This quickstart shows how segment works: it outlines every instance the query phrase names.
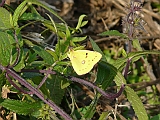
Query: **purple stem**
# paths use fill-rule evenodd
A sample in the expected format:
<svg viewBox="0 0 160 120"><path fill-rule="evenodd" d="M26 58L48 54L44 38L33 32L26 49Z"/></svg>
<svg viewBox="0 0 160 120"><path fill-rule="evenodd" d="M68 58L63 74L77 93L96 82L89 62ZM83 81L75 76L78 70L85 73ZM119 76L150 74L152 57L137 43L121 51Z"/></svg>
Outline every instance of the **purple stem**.
<svg viewBox="0 0 160 120"><path fill-rule="evenodd" d="M31 85L16 73L12 70L8 68L6 68L1 65L0 64L0 69L5 70L6 70L6 73L11 76L15 79L19 81L19 83L20 83L30 90L31 92L37 96L43 101L51 107L58 113L66 120L72 120L72 118L61 109L56 105L55 104L53 101L46 99L44 97L40 91L39 91Z"/></svg>
<svg viewBox="0 0 160 120"><path fill-rule="evenodd" d="M42 86L48 77L48 76L50 73L49 74L50 69L46 71L48 72L46 74L40 83L37 88L38 89Z"/></svg>
<svg viewBox="0 0 160 120"><path fill-rule="evenodd" d="M69 120L71 119L70 116L69 116L63 111L58 107L50 100L46 99L44 99L43 95L35 88L32 86L21 77L13 71L11 69L2 67L1 65L0 68L2 68L2 70L6 70L7 74L11 75L14 79L16 79L23 85L27 88L34 94L36 95L47 104L54 108L54 110L56 110L59 114L65 118L67 119L65 120ZM120 96L124 90L125 86L126 85L122 84L120 90L115 94L108 94L104 91L98 87L91 83L82 79L74 77L68 76L67 78L71 80L72 81L92 87L94 89L95 89L104 96L107 97L107 98L112 100ZM44 83L47 78L49 74L56 74L56 72L52 71L50 69L48 70L23 70L23 72L29 72L33 71L35 72L46 73L46 75L43 79L39 86L37 87L39 88ZM10 83L12 84L17 88L18 86L13 84L16 84L12 82ZM9 81L11 81L10 79L9 77ZM18 89L20 90L19 87ZM66 77L65 75L64 77Z"/></svg>
<svg viewBox="0 0 160 120"><path fill-rule="evenodd" d="M6 77L10 83L12 85L18 90L24 93L25 94L31 94L30 91L26 91L21 88L14 83L10 78L6 72Z"/></svg>
<svg viewBox="0 0 160 120"><path fill-rule="evenodd" d="M21 72L31 72L42 73L55 74L57 73L55 71L47 70L42 70L30 69L22 69Z"/></svg>
<svg viewBox="0 0 160 120"><path fill-rule="evenodd" d="M132 59L128 59L125 67L122 73L125 79L127 79L129 68L131 60Z"/></svg>
<svg viewBox="0 0 160 120"><path fill-rule="evenodd" d="M24 69L20 71L23 72L31 72L44 73L46 74L40 83L37 88L38 89L42 86L48 77L49 74L56 74L56 72L52 71L50 70L52 69L44 70L34 70Z"/></svg>
<svg viewBox="0 0 160 120"><path fill-rule="evenodd" d="M104 91L98 87L94 85L94 84L82 79L71 76L64 76L63 74L64 77L70 79L72 81L82 84L89 86L94 89L95 89L104 96L108 98L108 99L112 99L111 100L116 98L120 96L124 90L125 86L126 85L122 84L120 90L115 94L108 94ZM56 74L56 72L49 70L30 70L32 71L29 70L21 70L21 72L31 72L31 71L42 73L52 74ZM42 78L45 79L45 78L46 77ZM42 83L44 83L43 81Z"/></svg>
<svg viewBox="0 0 160 120"><path fill-rule="evenodd" d="M4 5L5 1L6 0L2 0L0 4L0 8L1 7Z"/></svg>
<svg viewBox="0 0 160 120"><path fill-rule="evenodd" d="M112 100L120 96L124 90L125 86L126 85L122 84L120 90L115 94L108 94L104 91L98 87L91 83L82 79L74 77L68 77L68 79L70 79L72 81L77 82L81 84L83 84L89 86L94 89L95 89L104 96L107 97L107 98Z"/></svg>

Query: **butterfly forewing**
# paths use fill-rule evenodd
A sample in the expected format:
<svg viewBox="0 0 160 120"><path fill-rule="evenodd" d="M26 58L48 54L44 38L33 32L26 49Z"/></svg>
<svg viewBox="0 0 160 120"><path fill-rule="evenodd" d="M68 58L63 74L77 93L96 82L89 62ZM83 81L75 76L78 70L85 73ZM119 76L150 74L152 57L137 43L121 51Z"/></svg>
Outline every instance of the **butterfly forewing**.
<svg viewBox="0 0 160 120"><path fill-rule="evenodd" d="M68 55L68 56L70 59L73 67L75 71L78 75L82 75L87 73L90 72L94 65L101 59L102 55L99 53L94 51L84 50L79 50L73 51L72 49Z"/></svg>

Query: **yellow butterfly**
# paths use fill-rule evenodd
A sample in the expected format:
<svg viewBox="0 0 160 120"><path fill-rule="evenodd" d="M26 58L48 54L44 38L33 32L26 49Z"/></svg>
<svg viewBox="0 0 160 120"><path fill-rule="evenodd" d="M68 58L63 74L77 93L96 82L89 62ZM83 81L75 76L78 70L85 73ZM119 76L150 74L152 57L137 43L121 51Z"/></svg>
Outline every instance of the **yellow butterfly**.
<svg viewBox="0 0 160 120"><path fill-rule="evenodd" d="M87 50L77 50L75 51L71 49L68 54L67 54L70 59L72 65L75 71L78 75L82 75L87 73L91 71L91 70L97 62L101 59L102 55L99 52Z"/></svg>

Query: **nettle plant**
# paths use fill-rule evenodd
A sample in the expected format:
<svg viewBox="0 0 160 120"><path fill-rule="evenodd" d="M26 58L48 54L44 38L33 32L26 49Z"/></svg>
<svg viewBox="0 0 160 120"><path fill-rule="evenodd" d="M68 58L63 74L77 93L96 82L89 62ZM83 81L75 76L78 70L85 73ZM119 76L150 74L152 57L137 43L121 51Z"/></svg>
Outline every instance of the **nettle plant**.
<svg viewBox="0 0 160 120"><path fill-rule="evenodd" d="M136 32L137 28L143 29L143 25L141 23L141 18L135 13L141 10L141 1L136 1L139 5L135 5L135 1L131 1L128 7L128 13L123 22L127 34L122 34L115 30L103 32L97 35L104 36L112 36L112 35L121 37L128 41L128 51L123 50L123 58L120 58L112 64L108 63L104 54L91 37L89 39L92 45L94 51L96 51L102 55L101 59L98 63L97 72L85 72L86 75L80 76L75 73L71 65L67 55L72 51L72 53L85 48L81 44L82 41L86 40L87 36L81 37L76 37L77 32L82 32L81 28L89 22L84 20L85 15L80 15L76 28L71 27L52 9L42 2L37 0L24 0L14 11L11 7L4 5L4 0L3 0L0 9L0 70L1 68L0 81L1 93L0 104L6 111L4 117L12 113L14 119L16 113L19 119L64 119L68 120L77 119L92 119L96 112L96 108L99 98L103 96L111 101L119 97L123 92L131 104L139 120L147 120L148 118L146 111L138 95L129 86L125 85L127 78L130 64L135 62L146 54L159 54L159 51L142 51L138 40L134 36ZM72 93L72 86L77 83L88 86L96 91L93 98L89 105L81 107L77 106L75 98ZM47 30L55 34L57 40L55 45L53 46L46 44L44 38L40 35L46 33ZM36 33L28 35L32 28L27 26L36 23L43 25L43 30L41 34ZM113 81L115 82L118 88L118 92L114 94L112 93L108 94L105 90L110 86ZM35 8L34 5L40 6L50 12L50 15L46 14L46 18L42 17ZM104 111L99 116L99 120L105 119L111 113ZM72 54L73 61L79 63L79 66L89 64L81 61L79 62ZM82 58L90 54L88 50L84 53L78 53ZM137 52L131 52L132 42L137 49ZM54 15L61 22L56 22L49 16ZM21 34L26 27L28 31L27 35ZM86 78L91 79L94 75L94 83L84 79ZM62 111L63 106L61 103L65 97L65 106ZM14 93L14 97L9 96L8 93ZM85 61L91 58L84 59ZM116 113L116 111L112 113Z"/></svg>

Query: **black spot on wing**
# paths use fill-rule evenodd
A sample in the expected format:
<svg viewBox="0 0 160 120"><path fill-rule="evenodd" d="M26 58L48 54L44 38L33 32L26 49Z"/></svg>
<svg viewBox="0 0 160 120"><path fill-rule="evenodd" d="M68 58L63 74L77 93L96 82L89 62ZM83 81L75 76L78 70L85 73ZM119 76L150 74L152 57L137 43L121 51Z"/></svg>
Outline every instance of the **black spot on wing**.
<svg viewBox="0 0 160 120"><path fill-rule="evenodd" d="M88 57L88 53L86 53L86 59Z"/></svg>

